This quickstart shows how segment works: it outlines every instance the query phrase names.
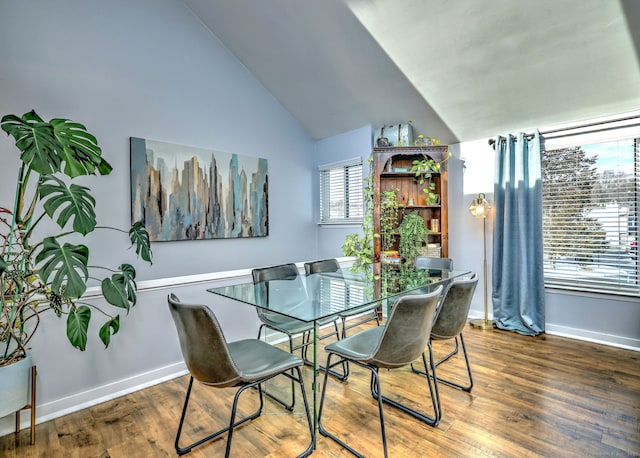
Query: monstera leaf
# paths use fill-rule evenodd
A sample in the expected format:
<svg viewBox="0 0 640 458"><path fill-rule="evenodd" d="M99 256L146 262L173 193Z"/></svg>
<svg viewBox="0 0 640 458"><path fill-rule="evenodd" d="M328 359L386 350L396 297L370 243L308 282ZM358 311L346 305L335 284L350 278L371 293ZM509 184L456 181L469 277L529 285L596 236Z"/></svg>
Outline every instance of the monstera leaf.
<svg viewBox="0 0 640 458"><path fill-rule="evenodd" d="M104 278L101 284L102 292L107 302L115 306L129 310L129 308L134 306L136 302L136 294L137 286L135 282L135 277L136 273L134 267L128 264L123 264L120 266L121 272L114 274L109 278Z"/></svg>
<svg viewBox="0 0 640 458"><path fill-rule="evenodd" d="M39 173L44 174L50 174L60 171L62 146L55 138L53 134L53 126L43 120L33 111L24 114L22 118L14 115L7 115L2 118L1 127L7 133L15 138L17 148L22 152L21 159L24 163L28 164Z"/></svg>
<svg viewBox="0 0 640 458"><path fill-rule="evenodd" d="M47 175L63 171L67 175L71 177L99 173L103 175L110 174L112 166L101 157L101 150L95 137L86 131L85 126L65 119L56 118L47 123L34 110L20 117L13 115L4 116L1 121L1 128L15 139L17 148L21 151L21 160L31 168L42 175Z"/></svg>
<svg viewBox="0 0 640 458"><path fill-rule="evenodd" d="M82 351L86 350L87 338L87 333L91 316L91 310L86 306L81 306L76 309L70 309L67 321L67 335L68 339L72 345Z"/></svg>
<svg viewBox="0 0 640 458"><path fill-rule="evenodd" d="M44 282L50 284L53 291L65 297L78 298L86 291L86 282L88 278L88 271L87 267L89 252L88 248L83 245L74 245L67 243L61 246L54 237L46 237L43 242L43 247L36 257L36 264L44 263L41 268L40 275Z"/></svg>
<svg viewBox="0 0 640 458"><path fill-rule="evenodd" d="M61 209L57 219L58 225L63 229L71 218L73 218L73 230L84 235L94 230L96 223L96 217L94 209L95 205L95 200L89 193L89 188L73 184L68 187L63 181L49 174L39 186L39 194L44 202L44 208L48 216L53 218L57 210Z"/></svg>
<svg viewBox="0 0 640 458"><path fill-rule="evenodd" d="M101 328L99 332L99 336L107 349L110 342L110 337L118 332L120 326L119 315L114 318L106 322Z"/></svg>
<svg viewBox="0 0 640 458"><path fill-rule="evenodd" d="M136 245L136 254L140 256L144 260L152 264L151 257L150 240L148 232L146 230L142 221L139 221L134 223L129 232L129 236L132 244Z"/></svg>
<svg viewBox="0 0 640 458"><path fill-rule="evenodd" d="M107 317L98 332L99 339L107 346L120 327L120 317L102 309L113 307L128 310L136 304L135 268L128 264L122 264L116 274L110 269L109 277L102 281L102 291L107 303L93 303L90 307L78 301L85 294L90 270L107 269L99 265L89 267L89 250L86 246L63 242L64 237L76 238L92 232L97 226L95 206L96 202L89 188L71 183L73 178L86 175L108 175L113 168L102 156L102 151L93 135L88 133L84 125L66 119L56 118L46 121L33 110L21 116L10 114L0 118L0 128L14 139L21 158L16 176L17 182L12 211L0 206L0 274L3 290L2 312L21 319L12 320L0 332L0 367L23 357L36 330L42 328L37 318L41 312L52 311L59 317L67 313L66 328L67 338L73 346L81 350L86 349L92 309L96 309ZM130 228L129 237L139 256L151 264L150 238L142 223L136 223ZM56 229L52 221L59 225L63 232L55 236L48 236ZM25 322L33 317L33 326L25 326ZM121 232L125 232L115 227L104 227Z"/></svg>

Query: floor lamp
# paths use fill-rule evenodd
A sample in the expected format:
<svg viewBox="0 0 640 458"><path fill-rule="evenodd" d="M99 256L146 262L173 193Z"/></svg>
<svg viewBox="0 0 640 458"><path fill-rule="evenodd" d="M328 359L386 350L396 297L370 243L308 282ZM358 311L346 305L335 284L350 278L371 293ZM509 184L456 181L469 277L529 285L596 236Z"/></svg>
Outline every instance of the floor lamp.
<svg viewBox="0 0 640 458"><path fill-rule="evenodd" d="M491 329L495 327L495 322L488 319L488 307L487 274L487 241L486 237L487 217L490 209L490 205L485 198L485 193L480 193L472 202L469 208L470 211L475 217L483 219L483 237L484 249L483 254L484 284L484 319L476 319L470 320L470 324L474 327L481 329Z"/></svg>

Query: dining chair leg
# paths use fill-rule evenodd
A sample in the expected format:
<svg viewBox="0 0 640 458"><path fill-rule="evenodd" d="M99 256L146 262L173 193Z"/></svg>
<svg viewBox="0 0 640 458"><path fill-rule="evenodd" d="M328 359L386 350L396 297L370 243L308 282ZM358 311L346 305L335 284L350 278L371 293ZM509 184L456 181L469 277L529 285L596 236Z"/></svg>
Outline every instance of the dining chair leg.
<svg viewBox="0 0 640 458"><path fill-rule="evenodd" d="M305 457L311 454L315 441L314 429L308 401L300 367L296 367L291 370L292 374L286 373L281 374L289 378L290 378L295 387L296 382L300 387L302 396L310 434L310 441L309 445L305 451L297 456L301 457ZM230 424L227 429L229 432L226 447L225 458L229 458L230 454L232 435L235 428L249 419L246 419L236 424L235 419L239 397L244 390L252 386L252 384L240 388L235 395L231 415ZM257 384L260 395L260 412L262 409L263 401L262 396L263 392L262 388L262 384ZM298 374L294 376L294 370Z"/></svg>
<svg viewBox="0 0 640 458"><path fill-rule="evenodd" d="M243 424L260 416L263 408L263 399L261 390L260 392L260 404L256 412L244 418L237 422L234 422L236 405L239 394L247 388L257 385L259 390L259 384L252 384L241 388L236 394L232 411L232 418L229 426L192 443L182 448L179 444L187 410L193 385L194 378L190 377L184 404L179 422L178 428L174 445L178 455L183 455L190 452L193 448L218 437L229 430L229 435L227 445L227 457L233 429L238 426Z"/></svg>
<svg viewBox="0 0 640 458"><path fill-rule="evenodd" d="M434 362L430 344L428 345L429 353L429 362L428 364L424 352L422 358L425 368L430 367L433 377L429 376L425 377L429 390L434 413L433 416L417 410L399 402L382 395L377 391L374 382L371 383L372 395L375 399L381 398L384 402L397 408L431 426L437 426L441 418L441 407L436 375L436 367Z"/></svg>
<svg viewBox="0 0 640 458"><path fill-rule="evenodd" d="M459 335L460 339L460 343L465 361L466 368L468 376L468 385L465 386L440 377L437 378L438 381L447 385L461 390L467 392L471 392L473 385L473 380L468 356L462 333ZM454 350L436 362L435 365L437 367L441 364L449 360L453 356L457 354L459 349L458 336L455 339L455 346ZM415 368L412 363L411 367L413 372L422 375L428 375L425 371Z"/></svg>
<svg viewBox="0 0 640 458"><path fill-rule="evenodd" d="M293 370L292 370L289 378L291 378L291 403L287 403L273 394L264 389L261 391L269 398L283 406L287 411L293 411L295 404L295 383L293 380ZM263 329L265 329L265 342L266 340L266 326L263 324L259 327L258 337L257 337L259 341ZM291 336L287 336L289 337L289 343L290 353L294 354L293 353L293 344Z"/></svg>
<svg viewBox="0 0 640 458"><path fill-rule="evenodd" d="M312 331L308 331L303 334L302 353L302 357L306 366L314 367L313 361L307 357L308 347L312 345L312 339L311 335ZM341 381L347 381L349 373L349 369L348 362L343 361L342 366L342 373L339 372L332 369L328 372L332 375ZM336 321L332 324L334 325L336 338L340 341L340 332ZM321 365L317 368L323 372L326 368Z"/></svg>
<svg viewBox="0 0 640 458"><path fill-rule="evenodd" d="M342 447L350 452L355 456L359 458L364 458L364 456L351 447L339 438L325 429L322 423L322 417L324 409L324 404L329 373L325 369L325 373L318 413L318 430L320 434L331 439ZM342 358L338 361L332 364L331 365L332 353L327 358L327 362L325 367L329 369L341 363Z"/></svg>
<svg viewBox="0 0 640 458"><path fill-rule="evenodd" d="M311 414L308 400L300 367L296 367L295 369L297 372L297 380L300 386L308 424L311 439L308 448L298 457L305 457L310 455L313 451L316 443L315 436L315 430Z"/></svg>
<svg viewBox="0 0 640 458"><path fill-rule="evenodd" d="M380 395L377 399L378 401L379 414L381 430L382 441L383 443L384 457L387 458L388 456L387 442L385 426L383 404L384 397ZM377 393L381 393L381 389L379 376L377 368L370 368L372 375L372 383Z"/></svg>
<svg viewBox="0 0 640 458"><path fill-rule="evenodd" d="M322 391L318 416L318 422L319 432L324 436L330 438L357 457L365 457L339 438L325 429L322 423L322 417L328 377L329 373L325 370L325 376ZM383 402L386 402L384 396L377 396L382 441L385 458L388 458L388 449L386 433ZM371 372L371 380L372 392L381 393L380 382L377 368L364 364L355 363ZM326 367L330 368L341 363L342 359L332 365L330 362L332 354L328 356Z"/></svg>

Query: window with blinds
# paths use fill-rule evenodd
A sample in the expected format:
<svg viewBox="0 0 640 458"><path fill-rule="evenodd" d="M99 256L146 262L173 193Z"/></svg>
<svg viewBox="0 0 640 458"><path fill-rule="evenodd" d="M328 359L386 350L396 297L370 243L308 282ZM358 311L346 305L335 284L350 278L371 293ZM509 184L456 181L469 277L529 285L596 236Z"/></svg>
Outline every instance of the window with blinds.
<svg viewBox="0 0 640 458"><path fill-rule="evenodd" d="M320 224L362 223L364 213L363 196L363 168L361 158L348 161L320 166Z"/></svg>
<svg viewBox="0 0 640 458"><path fill-rule="evenodd" d="M638 252L638 210L640 206L640 161L639 138L630 138L591 142L568 139L561 141L547 141L542 156L543 200L544 264L545 285L549 287L636 296L640 296Z"/></svg>

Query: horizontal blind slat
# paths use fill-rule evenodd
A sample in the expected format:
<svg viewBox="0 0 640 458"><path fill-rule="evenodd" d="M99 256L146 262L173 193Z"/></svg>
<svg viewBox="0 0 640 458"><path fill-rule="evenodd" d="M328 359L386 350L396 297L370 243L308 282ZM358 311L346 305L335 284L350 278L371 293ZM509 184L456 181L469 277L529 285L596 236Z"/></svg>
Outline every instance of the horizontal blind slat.
<svg viewBox="0 0 640 458"><path fill-rule="evenodd" d="M638 175L639 163L636 139L625 139L617 141L586 145L575 145L560 149L544 151L542 160L543 172L542 200L545 264L545 285L562 288L640 296L637 251L634 259L632 245L638 238L637 222L640 181Z"/></svg>

